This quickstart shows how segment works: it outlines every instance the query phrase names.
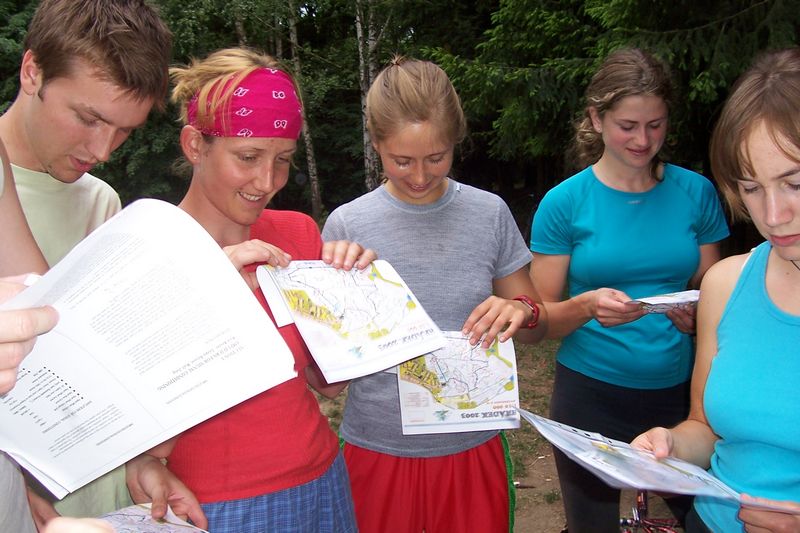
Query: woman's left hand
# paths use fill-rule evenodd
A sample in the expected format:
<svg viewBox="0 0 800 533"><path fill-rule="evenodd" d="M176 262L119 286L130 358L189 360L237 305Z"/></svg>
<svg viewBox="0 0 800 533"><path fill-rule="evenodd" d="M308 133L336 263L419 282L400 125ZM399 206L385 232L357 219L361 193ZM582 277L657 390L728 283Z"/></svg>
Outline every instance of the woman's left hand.
<svg viewBox="0 0 800 533"><path fill-rule="evenodd" d="M357 243L344 240L330 241L323 244L321 259L326 263L338 269L350 270L354 267L360 270L365 268L373 261L377 259L377 255L372 249L365 249Z"/></svg>
<svg viewBox="0 0 800 533"><path fill-rule="evenodd" d="M275 267L286 267L292 259L290 255L276 246L257 239L252 239L237 244L224 247L223 250L235 267L240 273L251 290L258 289L258 283L255 271L247 271L244 267L256 263L265 263Z"/></svg>
<svg viewBox="0 0 800 533"><path fill-rule="evenodd" d="M748 533L800 533L800 503L785 501L777 501L761 498L757 498L742 494L741 505L738 517L744 523L745 529ZM748 502L767 503L787 508L787 512L747 506Z"/></svg>
<svg viewBox="0 0 800 533"><path fill-rule="evenodd" d="M688 306L686 307L678 307L670 310L665 314L673 323L678 330L685 334L694 335L696 332L696 306Z"/></svg>
<svg viewBox="0 0 800 533"><path fill-rule="evenodd" d="M494 296L490 296L475 308L467 319L462 328L462 334L469 337L470 344L477 345L482 338L481 348L488 349L497 337L501 343L512 337L522 325L526 323L531 317L531 309L523 303L515 300L510 300Z"/></svg>

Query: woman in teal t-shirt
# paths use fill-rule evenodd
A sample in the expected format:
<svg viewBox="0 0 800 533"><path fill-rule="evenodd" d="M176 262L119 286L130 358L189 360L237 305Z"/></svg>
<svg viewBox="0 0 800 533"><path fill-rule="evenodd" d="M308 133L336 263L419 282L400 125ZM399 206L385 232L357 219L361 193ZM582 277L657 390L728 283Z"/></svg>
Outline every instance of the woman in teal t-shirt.
<svg viewBox="0 0 800 533"><path fill-rule="evenodd" d="M661 162L659 155L666 136L671 87L666 67L641 49L623 49L610 55L592 79L587 91L584 118L577 125L576 146L585 169L550 190L541 202L533 220L531 249L534 253L532 275L551 320L548 336L563 339L559 352L550 415L555 420L627 442L649 426L675 424L686 416L693 355L694 310L681 308L664 315L647 314L629 300L696 287L708 267L719 259L719 242L729 234L714 186L706 178L683 168ZM619 493L556 450L556 461L569 532L619 532ZM671 501L678 517L688 511L688 501Z"/></svg>

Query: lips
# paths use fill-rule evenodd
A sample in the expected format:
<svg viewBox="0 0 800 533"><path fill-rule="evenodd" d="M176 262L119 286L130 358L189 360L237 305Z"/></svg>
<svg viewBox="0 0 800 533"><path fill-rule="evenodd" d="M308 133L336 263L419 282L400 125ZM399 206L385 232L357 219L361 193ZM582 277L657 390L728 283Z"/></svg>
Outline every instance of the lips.
<svg viewBox="0 0 800 533"><path fill-rule="evenodd" d="M428 185L422 186L408 185L408 186L412 191L417 192L423 192L428 189Z"/></svg>
<svg viewBox="0 0 800 533"><path fill-rule="evenodd" d="M780 246L782 247L791 246L800 242L800 234L795 234L793 235L781 235L783 236L770 235L770 242L775 246Z"/></svg>
<svg viewBox="0 0 800 533"><path fill-rule="evenodd" d="M251 202L256 202L262 200L264 196L262 195L255 195L246 193L242 191L239 191L239 195L246 200L250 201Z"/></svg>
<svg viewBox="0 0 800 533"><path fill-rule="evenodd" d="M631 153L635 156L640 157L649 156L650 152L650 149L644 149L640 150L632 149L628 149L630 153Z"/></svg>
<svg viewBox="0 0 800 533"><path fill-rule="evenodd" d="M94 167L96 163L90 163L72 156L70 156L71 163L74 169L82 173L86 173L90 171Z"/></svg>

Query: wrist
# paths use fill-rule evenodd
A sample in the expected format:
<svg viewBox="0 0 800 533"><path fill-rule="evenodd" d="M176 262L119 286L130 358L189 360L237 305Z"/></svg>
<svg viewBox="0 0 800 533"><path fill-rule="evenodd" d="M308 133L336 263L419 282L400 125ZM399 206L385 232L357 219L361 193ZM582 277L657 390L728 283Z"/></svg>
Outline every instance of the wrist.
<svg viewBox="0 0 800 533"><path fill-rule="evenodd" d="M522 303L530 309L531 315L527 323L522 324L521 327L525 329L531 329L535 328L538 324L540 313L540 308L538 304L526 295L519 295L513 299Z"/></svg>

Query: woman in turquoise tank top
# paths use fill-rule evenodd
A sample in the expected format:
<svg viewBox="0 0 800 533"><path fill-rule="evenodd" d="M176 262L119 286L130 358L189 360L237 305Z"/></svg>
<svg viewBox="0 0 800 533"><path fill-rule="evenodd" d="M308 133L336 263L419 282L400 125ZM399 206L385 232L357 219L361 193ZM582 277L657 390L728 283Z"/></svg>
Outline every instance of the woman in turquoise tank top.
<svg viewBox="0 0 800 533"><path fill-rule="evenodd" d="M654 428L633 440L633 445L656 452L657 457L673 455L709 469L717 477L742 495L740 503L698 496L687 523L687 531L787 531L800 532L800 397L796 388L800 368L800 159L800 47L764 55L739 79L720 116L711 141L711 168L734 217L751 220L766 241L747 254L727 258L710 268L703 281L697 314L698 344L692 383L691 410L688 419L672 429Z"/></svg>

